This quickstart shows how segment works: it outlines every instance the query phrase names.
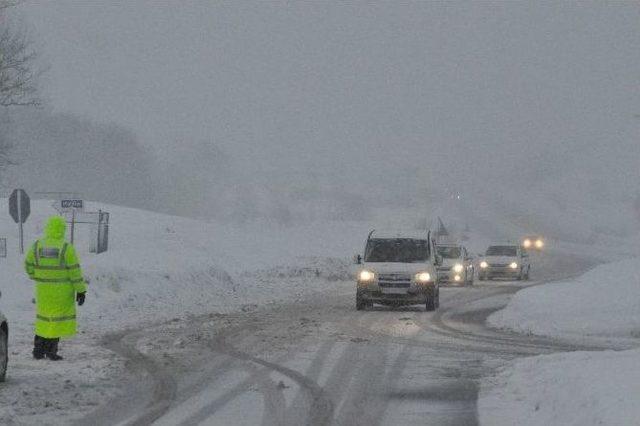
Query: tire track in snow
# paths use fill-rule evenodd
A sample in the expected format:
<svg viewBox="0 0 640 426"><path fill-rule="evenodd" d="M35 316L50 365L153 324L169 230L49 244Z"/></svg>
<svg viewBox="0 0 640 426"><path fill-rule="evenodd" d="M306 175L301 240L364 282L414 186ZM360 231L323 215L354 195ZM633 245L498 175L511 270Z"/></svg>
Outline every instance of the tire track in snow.
<svg viewBox="0 0 640 426"><path fill-rule="evenodd" d="M139 385L150 380L151 392L136 392L134 399L130 393L131 388L127 389L128 393L78 420L75 424L96 426L104 424L109 425L115 424L130 426L148 425L163 415L169 408L176 395L176 383L172 375L157 362L140 352L136 347L138 331L129 330L119 333L107 335L103 340L102 346L114 352L125 359L127 372L134 375L137 379L132 379L132 383ZM123 419L114 418L114 414L132 413L136 413ZM141 410L139 406L140 403L144 405ZM131 407L138 408L132 412Z"/></svg>
<svg viewBox="0 0 640 426"><path fill-rule="evenodd" d="M418 321L417 326L439 335L464 342L470 342L479 344L495 353L508 352L509 355L534 355L549 352L585 350L596 350L607 349L603 346L578 344L542 336L530 336L504 330L497 330L490 328L485 325L486 318L503 307L498 306L482 309L477 309L466 312L455 312L460 306L454 306L446 308L439 309L432 318L431 322ZM475 295L464 302L467 304L494 298L501 295L512 294L524 288L550 283L551 281L536 282L527 287L502 287L497 289L489 294ZM476 326L476 330L466 325L467 323Z"/></svg>
<svg viewBox="0 0 640 426"><path fill-rule="evenodd" d="M181 424L185 426L196 425L210 418L222 407L248 390L251 385L256 383L256 379L262 382L265 393L276 392L278 387L268 376L273 370L293 380L301 387L301 391L308 393L310 400L306 424L313 426L329 424L333 411L333 405L331 401L325 394L323 389L314 381L303 374L278 363L267 361L236 349L226 343L225 339L221 337L209 343L212 351L228 356L234 359L255 364L266 368L261 374L252 376L228 391L222 396L191 416ZM280 391L281 398L265 395L265 408L271 411L263 417L263 424L283 424L281 423L269 423L274 419L283 418L285 411L284 397Z"/></svg>
<svg viewBox="0 0 640 426"><path fill-rule="evenodd" d="M326 340L315 353L314 357L310 365L305 371L305 375L318 383L320 374L326 364L327 359L337 342L330 340ZM282 424L289 424L296 425L299 423L292 421L295 419L300 418L304 410L308 410L307 400L302 393L298 393L294 398L292 403L286 413L287 422Z"/></svg>

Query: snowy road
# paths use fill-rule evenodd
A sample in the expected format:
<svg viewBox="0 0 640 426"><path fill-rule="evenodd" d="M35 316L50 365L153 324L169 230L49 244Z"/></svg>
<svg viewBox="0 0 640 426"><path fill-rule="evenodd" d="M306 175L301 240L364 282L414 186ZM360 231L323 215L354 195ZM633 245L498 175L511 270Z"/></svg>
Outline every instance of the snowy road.
<svg viewBox="0 0 640 426"><path fill-rule="evenodd" d="M302 303L269 306L262 309L247 307L244 312L229 315L215 314L186 321L178 320L150 329L129 332L109 338L105 345L128 359L130 375L123 387L123 395L86 417L80 424L146 424L173 425L224 424L269 425L329 424L346 425L477 424L477 401L480 379L516 357L582 349L595 349L556 340L518 335L486 328L483 322L489 314L505 305L511 295L524 285L543 284L581 272L593 264L589 260L566 256L540 263L533 281L528 283L498 282L477 282L473 288L443 288L441 292L441 310L428 314L422 307L396 309L382 308L361 312L354 310L353 283L344 282L344 291L325 294Z"/></svg>

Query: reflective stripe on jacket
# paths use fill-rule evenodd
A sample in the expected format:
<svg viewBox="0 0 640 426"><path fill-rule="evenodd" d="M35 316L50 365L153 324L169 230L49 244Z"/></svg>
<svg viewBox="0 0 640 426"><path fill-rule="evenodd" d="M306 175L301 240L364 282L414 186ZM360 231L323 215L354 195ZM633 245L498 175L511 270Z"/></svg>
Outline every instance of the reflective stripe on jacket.
<svg viewBox="0 0 640 426"><path fill-rule="evenodd" d="M30 278L35 281L36 314L35 335L47 338L55 338L75 335L76 331L76 293L83 293L87 289L74 247L63 240L44 238L35 242L27 254L25 261L25 269Z"/></svg>

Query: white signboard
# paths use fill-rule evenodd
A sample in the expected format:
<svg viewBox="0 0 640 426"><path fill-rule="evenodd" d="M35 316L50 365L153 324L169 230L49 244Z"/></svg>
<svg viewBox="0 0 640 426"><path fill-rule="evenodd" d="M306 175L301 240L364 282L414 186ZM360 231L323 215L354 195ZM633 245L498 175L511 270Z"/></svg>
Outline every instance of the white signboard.
<svg viewBox="0 0 640 426"><path fill-rule="evenodd" d="M78 210L83 210L84 207L83 200L79 199L64 199L60 201L60 206L62 210L69 210L73 209Z"/></svg>

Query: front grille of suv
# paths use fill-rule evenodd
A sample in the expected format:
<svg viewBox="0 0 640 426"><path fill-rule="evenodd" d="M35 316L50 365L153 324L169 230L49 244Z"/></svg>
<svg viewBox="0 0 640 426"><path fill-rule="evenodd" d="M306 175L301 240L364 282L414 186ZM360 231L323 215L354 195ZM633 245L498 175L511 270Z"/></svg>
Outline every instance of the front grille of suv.
<svg viewBox="0 0 640 426"><path fill-rule="evenodd" d="M380 287L395 288L406 288L410 287L411 283L411 275L403 274L380 274L379 276L378 283Z"/></svg>

